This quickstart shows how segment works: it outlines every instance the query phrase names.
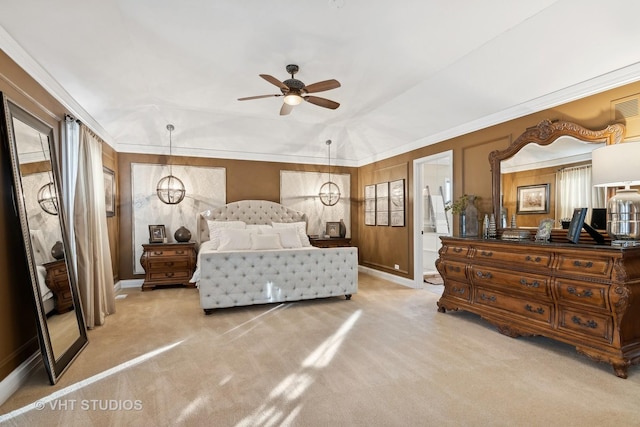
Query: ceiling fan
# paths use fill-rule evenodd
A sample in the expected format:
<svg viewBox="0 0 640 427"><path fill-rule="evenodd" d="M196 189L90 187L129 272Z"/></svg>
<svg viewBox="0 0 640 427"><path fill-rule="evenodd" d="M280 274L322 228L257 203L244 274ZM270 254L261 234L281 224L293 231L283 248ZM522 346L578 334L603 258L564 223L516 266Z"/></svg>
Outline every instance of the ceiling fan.
<svg viewBox="0 0 640 427"><path fill-rule="evenodd" d="M284 102L280 111L280 115L288 115L292 111L294 106L300 104L303 100L322 107L332 109L338 108L340 104L331 100L314 96L310 96L307 94L324 91L337 88L341 86L339 82L334 79L318 82L310 85L306 85L301 81L293 77L299 70L298 65L292 64L286 66L286 70L292 77L283 82L267 74L260 74L261 77L270 83L280 88L282 94L263 95L239 98L238 101L250 100L263 98L284 96Z"/></svg>

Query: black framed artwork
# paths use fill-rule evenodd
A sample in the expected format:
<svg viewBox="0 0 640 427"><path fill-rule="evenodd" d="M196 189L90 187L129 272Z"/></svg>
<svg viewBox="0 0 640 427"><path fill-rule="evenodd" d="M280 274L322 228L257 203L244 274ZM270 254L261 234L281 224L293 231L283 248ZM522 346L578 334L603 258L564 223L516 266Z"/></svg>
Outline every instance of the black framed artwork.
<svg viewBox="0 0 640 427"><path fill-rule="evenodd" d="M166 236L166 232L165 227L164 225L149 225L149 243L163 243Z"/></svg>
<svg viewBox="0 0 640 427"><path fill-rule="evenodd" d="M568 230L567 235L568 240L574 243L578 243L580 236L584 223L587 211L587 208L575 208Z"/></svg>
<svg viewBox="0 0 640 427"><path fill-rule="evenodd" d="M115 188L115 173L111 170L106 167L103 167L104 183L105 200L106 214L107 217L111 217L115 216L115 197L116 193Z"/></svg>

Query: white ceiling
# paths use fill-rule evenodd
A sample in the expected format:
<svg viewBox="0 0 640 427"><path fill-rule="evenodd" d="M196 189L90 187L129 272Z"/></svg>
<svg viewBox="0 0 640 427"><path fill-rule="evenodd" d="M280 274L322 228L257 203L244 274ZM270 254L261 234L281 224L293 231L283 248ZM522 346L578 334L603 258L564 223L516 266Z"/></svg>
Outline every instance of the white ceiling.
<svg viewBox="0 0 640 427"><path fill-rule="evenodd" d="M542 0L532 1L488 0L407 0L391 2L375 0L73 0L3 1L0 17L0 47L119 152L168 153L168 123L174 124L173 153L198 156L311 163L327 163L326 139L331 139L333 164L359 166L640 79L640 3L636 0ZM289 116L279 116L282 97L238 102L239 97L280 93L279 89L257 76L267 73L283 81L288 78L284 67L291 62L301 67L296 77L307 84L335 78L343 87L316 94L341 103L335 111L303 102Z"/></svg>

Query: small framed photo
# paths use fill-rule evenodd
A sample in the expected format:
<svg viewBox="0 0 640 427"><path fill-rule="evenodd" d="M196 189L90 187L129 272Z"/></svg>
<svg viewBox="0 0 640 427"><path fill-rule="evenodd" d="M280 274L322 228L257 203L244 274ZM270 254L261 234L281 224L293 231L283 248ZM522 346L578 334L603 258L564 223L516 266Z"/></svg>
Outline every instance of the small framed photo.
<svg viewBox="0 0 640 427"><path fill-rule="evenodd" d="M326 225L326 229L325 234L329 236L331 238L340 237L340 222L327 222Z"/></svg>
<svg viewBox="0 0 640 427"><path fill-rule="evenodd" d="M111 217L115 216L115 177L114 171L111 170L103 166L104 184L105 197L106 215L107 217Z"/></svg>
<svg viewBox="0 0 640 427"><path fill-rule="evenodd" d="M524 186L517 186L517 199L516 214L532 214L549 213L549 199L550 195L549 191L550 183L543 184Z"/></svg>
<svg viewBox="0 0 640 427"><path fill-rule="evenodd" d="M569 227L567 234L567 238L570 242L577 243L579 242L580 236L584 223L587 211L587 208L575 208Z"/></svg>
<svg viewBox="0 0 640 427"><path fill-rule="evenodd" d="M149 241L151 243L162 243L165 241L166 235L165 226L163 225L149 225L149 236L150 234Z"/></svg>
<svg viewBox="0 0 640 427"><path fill-rule="evenodd" d="M540 223L537 231L535 237L535 241L540 242L548 242L551 237L551 232L553 228L555 221L554 219L543 219Z"/></svg>

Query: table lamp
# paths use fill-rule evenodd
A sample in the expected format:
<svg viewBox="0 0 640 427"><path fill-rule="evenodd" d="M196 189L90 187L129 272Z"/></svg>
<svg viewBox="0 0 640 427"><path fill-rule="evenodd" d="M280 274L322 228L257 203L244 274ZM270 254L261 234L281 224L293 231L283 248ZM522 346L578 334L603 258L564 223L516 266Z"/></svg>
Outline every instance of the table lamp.
<svg viewBox="0 0 640 427"><path fill-rule="evenodd" d="M626 188L617 190L616 195L610 198L607 203L607 222L606 229L612 240L612 245L619 246L633 246L640 245L640 194L637 189L631 189L631 185L640 185L640 141L634 141L608 145L594 150L592 154L592 185L602 187L617 187L622 186Z"/></svg>

